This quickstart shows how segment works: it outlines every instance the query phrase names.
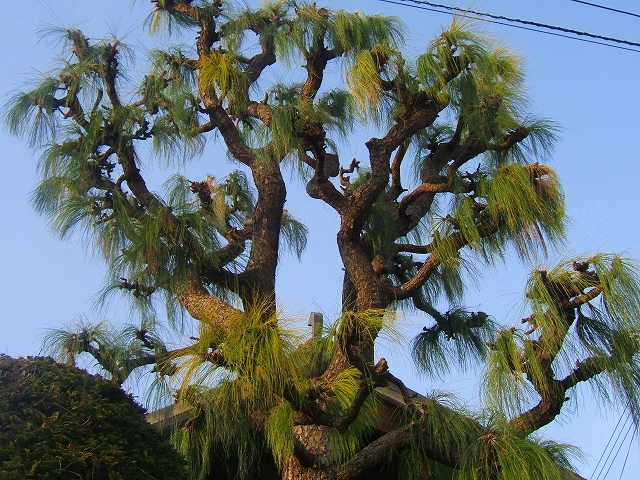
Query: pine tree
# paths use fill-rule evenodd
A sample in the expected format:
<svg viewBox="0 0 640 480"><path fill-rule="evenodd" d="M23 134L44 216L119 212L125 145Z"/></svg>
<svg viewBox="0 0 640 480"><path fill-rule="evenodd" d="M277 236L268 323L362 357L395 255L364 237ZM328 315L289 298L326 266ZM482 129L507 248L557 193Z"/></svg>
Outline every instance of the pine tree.
<svg viewBox="0 0 640 480"><path fill-rule="evenodd" d="M90 239L109 267L110 291L123 291L140 310L140 323L118 331L103 323L50 332L45 345L69 363L88 352L112 380L120 385L135 369L151 365L158 382L168 384L179 401L192 405L193 417L173 435L175 443L187 458L194 478L354 479L359 478L561 479L572 447L538 439L535 432L555 419L578 384L593 384L595 395L628 408L637 425L640 415L639 269L631 259L610 253L571 259L552 269L533 271L526 292L531 314L518 327L500 326L492 316L463 306L465 272L492 266L514 249L523 260L543 255L564 240L565 215L562 190L553 170L543 163L556 142L557 125L529 113L519 57L463 19L456 19L414 59L403 54L404 25L396 18L329 10L310 3L277 0L255 10L219 0L155 0L149 26L152 33L164 29L197 32L194 46L151 51L149 72L135 85L123 62L130 49L115 37L92 42L78 29L60 30L65 47L63 66L7 104L7 127L41 151L41 181L32 197L36 209L48 217L61 238L79 230ZM340 219L337 242L344 269L342 313L323 334L307 339L292 326L276 298L276 272L284 247L301 256L308 230L285 209L287 171L305 182L310 204L327 204ZM423 312L430 326L420 327L410 347L415 364L427 376L444 376L453 369L483 369L483 403L472 410L447 396L416 397L373 351L381 331L394 331L397 312L408 308ZM222 178L189 179L173 174L161 195L148 187L143 155L169 167L206 153L211 131L222 142L234 167ZM170 348L154 313L163 307L176 331L193 319L198 334L179 348ZM382 429L378 389L393 386L403 398L391 429ZM364 127L376 132L366 143L366 158L346 160L343 147ZM293 78L300 73L300 82L278 83L274 78Z"/></svg>

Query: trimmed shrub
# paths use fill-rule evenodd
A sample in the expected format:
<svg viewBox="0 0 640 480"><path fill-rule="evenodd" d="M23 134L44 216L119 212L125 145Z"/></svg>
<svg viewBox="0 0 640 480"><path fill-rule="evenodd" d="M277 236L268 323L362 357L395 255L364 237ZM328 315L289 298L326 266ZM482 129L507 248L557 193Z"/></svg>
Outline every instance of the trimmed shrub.
<svg viewBox="0 0 640 480"><path fill-rule="evenodd" d="M0 477L4 480L21 480L32 478L41 480L66 479L118 480L175 479L187 478L184 462L177 452L144 419L145 410L113 383L75 368L59 364L49 358L31 357L24 359L16 359L0 354Z"/></svg>

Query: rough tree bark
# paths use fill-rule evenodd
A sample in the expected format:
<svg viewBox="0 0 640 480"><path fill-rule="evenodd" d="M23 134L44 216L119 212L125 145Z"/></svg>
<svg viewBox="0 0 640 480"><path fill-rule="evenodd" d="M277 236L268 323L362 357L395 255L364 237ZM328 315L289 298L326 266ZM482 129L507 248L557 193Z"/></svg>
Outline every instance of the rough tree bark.
<svg viewBox="0 0 640 480"><path fill-rule="evenodd" d="M255 409L241 419L266 435L265 417L283 404L293 416L294 449L278 475L284 480L349 480L380 477L381 464L393 464L398 454L416 448L426 461L457 469L464 449L497 433L470 416L426 399L419 401L373 352L385 314L407 300L436 322L422 331L456 343L466 333L483 353L498 347L468 333L482 326L488 315L477 311L453 326L453 310L441 314L431 303L430 286L445 291L453 303L455 295L447 290L445 269L459 261L460 250L472 245L479 256L503 256L508 241L523 249L561 232L564 215L562 196L552 171L543 165L515 163L508 154L545 129L520 118L511 104L520 101L520 67L501 50L491 51L474 32L444 31L411 67L400 52L392 20L330 11L313 3L277 2L258 11L226 12L223 1L159 0L153 2L155 14L166 14L180 25L198 28L193 59L172 50L164 53L167 61L145 78L140 99L127 105L120 93L119 41L92 44L78 30L67 31L80 73L49 79L54 88L27 98L25 118L35 109L74 123L67 142L44 175L61 185L57 170L71 151L89 152L68 169L70 205L89 220L98 238L112 227L117 239L103 242L115 272L131 267L133 277L120 279L119 287L144 300L162 290L198 322L215 332L203 341L170 351L141 326L134 335L142 347L120 364L112 360L89 328L71 336L64 347L69 355L88 352L121 383L134 367L156 363L156 371L171 376L172 361L183 355L229 371L228 385L245 375L257 384L274 373L264 366L250 364L262 353L252 340L277 329L276 274L284 229L287 225L285 163L295 156L305 173L307 195L331 207L341 219L336 241L344 269L341 318L331 337L332 357L316 359L312 369L298 366L305 383L288 378L269 378L268 401L260 402L246 388L237 396ZM620 364L618 352L583 359L562 379L553 368L568 334L594 299L605 291L588 260L556 280L539 271L548 310L562 314L547 331L532 314L519 356L509 357L509 375L527 380L540 397L539 403L507 420L507 429L520 440L553 420L563 407L568 389ZM148 189L135 147L141 142L201 139L208 132L219 134L230 156L241 165L243 179L250 176L258 195L239 208L237 192L217 190L213 180L187 182L186 193L196 195L177 207ZM335 459L332 438L349 430L378 388L393 385L399 391L394 428L375 430L342 465ZM348 166L334 149L335 133L359 127L356 110L364 119L374 108L387 115L367 143L366 172L354 158ZM304 60L303 77L297 85L269 85L261 102L252 98L266 69L294 51ZM428 413L466 427L469 436L458 443L437 437L444 429L430 431ZM349 93L325 86L325 75L335 62L345 60ZM51 204L40 209L58 220L64 195L42 182ZM528 216L492 186L501 181L512 196L525 195L534 213ZM224 357L225 342L234 335L247 352L234 352L236 364ZM446 217L433 213L436 198L456 199ZM416 147L417 178L406 179L409 151ZM339 381L350 380L348 404L336 402ZM97 83L93 108L90 112L78 92L88 97L91 83ZM185 109L190 111L187 128L179 122ZM483 154L492 158L477 168L475 163ZM213 64L212 80L202 73ZM426 234L419 231L424 223L431 223ZM232 297L243 310L224 301ZM233 36L248 33L253 41ZM629 359L640 349L632 344ZM197 81L180 83L181 75ZM88 72L89 82L76 81Z"/></svg>

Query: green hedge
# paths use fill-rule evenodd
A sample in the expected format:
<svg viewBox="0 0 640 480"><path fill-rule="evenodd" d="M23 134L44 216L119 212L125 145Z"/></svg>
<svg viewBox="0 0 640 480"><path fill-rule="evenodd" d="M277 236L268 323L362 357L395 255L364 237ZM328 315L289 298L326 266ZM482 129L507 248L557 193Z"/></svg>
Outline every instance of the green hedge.
<svg viewBox="0 0 640 480"><path fill-rule="evenodd" d="M178 479L187 478L184 462L171 446L144 419L144 410L114 384L75 368L58 364L49 358L14 359L0 354L0 476L3 480L58 479L128 480L133 479Z"/></svg>

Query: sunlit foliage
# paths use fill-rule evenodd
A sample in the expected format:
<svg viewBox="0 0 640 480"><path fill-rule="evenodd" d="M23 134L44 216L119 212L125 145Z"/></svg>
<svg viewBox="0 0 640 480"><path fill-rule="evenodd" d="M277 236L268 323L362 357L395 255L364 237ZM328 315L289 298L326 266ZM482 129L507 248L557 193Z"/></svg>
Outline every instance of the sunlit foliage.
<svg viewBox="0 0 640 480"><path fill-rule="evenodd" d="M521 57L467 19L457 18L413 58L405 54L405 27L398 18L330 10L309 2L273 1L256 8L219 0L157 0L147 23L152 33L168 32L168 45L151 51L143 74L130 49L115 37L93 42L77 29L55 30L64 47L60 65L6 104L5 125L39 151L41 180L31 197L36 210L47 217L55 234L64 239L78 231L107 263L108 275L101 302L121 292L137 307L140 321L123 328L85 322L48 333L45 348L70 365L90 355L104 374L119 385L141 369L192 415L172 433L175 444L186 459L193 478L243 478L264 477L349 479L389 473L389 478L560 479L572 448L534 438L535 432L558 417L569 393L588 382L597 397L623 406L640 421L639 271L634 261L619 255L597 254L533 272L524 295L530 316L518 324L464 306L466 286L513 252L521 261L540 262L566 242L564 194L554 170L545 164L558 137L559 126L530 112ZM329 228L301 215L309 207L288 193L289 182L304 182L309 197L332 209L340 220L336 238L344 273L340 314L308 335L300 332L300 320L284 312L276 291L276 272L287 251L303 259L310 228ZM481 372L483 401L473 409L443 394L422 397L408 389L383 359L374 359L379 338L402 349L409 330L412 361L428 382L462 370ZM188 166L193 160L215 172L193 179ZM359 149L354 146L364 130L373 136ZM417 329L402 322L423 313ZM223 146L226 156L212 154L214 142Z"/></svg>

